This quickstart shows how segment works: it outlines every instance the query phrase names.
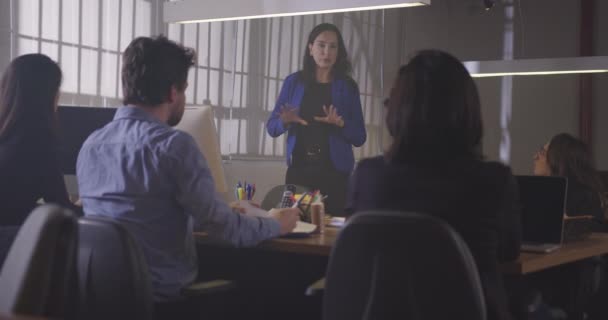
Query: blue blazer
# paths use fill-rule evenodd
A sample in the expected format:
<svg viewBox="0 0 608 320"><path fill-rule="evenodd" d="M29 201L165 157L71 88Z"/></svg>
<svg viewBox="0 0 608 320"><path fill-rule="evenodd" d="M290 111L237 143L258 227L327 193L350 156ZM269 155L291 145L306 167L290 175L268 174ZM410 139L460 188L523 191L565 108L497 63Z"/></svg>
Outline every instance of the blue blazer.
<svg viewBox="0 0 608 320"><path fill-rule="evenodd" d="M336 127L330 131L329 140L330 158L335 168L342 172L349 173L353 170L355 161L352 146L359 147L366 141L366 131L362 111L359 91L354 81L345 79L335 79L332 83L332 104L337 110L338 115L344 119L344 128ZM267 131L270 136L277 137L287 131L287 166L292 164L292 155L296 142L296 131L294 125L283 126L280 116L281 107L285 105L294 106L299 110L305 92L305 84L300 80L299 71L290 75L285 79L273 111L267 122Z"/></svg>

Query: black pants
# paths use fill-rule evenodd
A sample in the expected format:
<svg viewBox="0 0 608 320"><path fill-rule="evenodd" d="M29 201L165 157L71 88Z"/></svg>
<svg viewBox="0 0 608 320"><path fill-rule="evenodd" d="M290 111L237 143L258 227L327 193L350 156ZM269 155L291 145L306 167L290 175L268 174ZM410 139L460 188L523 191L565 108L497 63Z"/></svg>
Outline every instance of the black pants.
<svg viewBox="0 0 608 320"><path fill-rule="evenodd" d="M542 292L543 300L549 305L563 309L568 315L568 319L584 319L584 313L586 313L592 296L593 278L593 270L596 266L592 258L562 265L529 275L527 279L532 287Z"/></svg>
<svg viewBox="0 0 608 320"><path fill-rule="evenodd" d="M349 174L341 172L332 167L322 166L290 166L287 171L286 176L286 184L293 184L302 186L314 190L318 189L324 195L328 195L324 201L326 213L335 216L345 216L344 212L346 197L346 192Z"/></svg>

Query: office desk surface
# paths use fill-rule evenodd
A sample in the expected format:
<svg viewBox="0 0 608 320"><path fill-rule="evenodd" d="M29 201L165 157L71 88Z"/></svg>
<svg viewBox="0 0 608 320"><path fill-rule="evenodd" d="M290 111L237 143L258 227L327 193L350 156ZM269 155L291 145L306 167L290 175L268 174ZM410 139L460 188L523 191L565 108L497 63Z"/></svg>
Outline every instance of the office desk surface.
<svg viewBox="0 0 608 320"><path fill-rule="evenodd" d="M0 314L0 320L45 320L50 319L45 317L40 317L28 316L20 315Z"/></svg>
<svg viewBox="0 0 608 320"><path fill-rule="evenodd" d="M278 238L262 242L257 248L280 252L304 254L327 256L329 256L333 245L336 239L339 229L332 227L326 227L324 234L315 234L302 238ZM204 232L194 232L194 235L197 241L206 241L208 235Z"/></svg>
<svg viewBox="0 0 608 320"><path fill-rule="evenodd" d="M519 258L515 261L504 263L500 266L503 272L509 274L527 274L546 269L552 267L608 253L608 234L594 233L587 239L566 244L559 249L551 253L542 254L522 252ZM281 252L305 254L329 256L332 246L336 239L339 229L330 227L327 227L324 234L313 235L306 238L279 238L266 241L260 244L257 248ZM206 237L204 233L195 233L196 238L203 239Z"/></svg>
<svg viewBox="0 0 608 320"><path fill-rule="evenodd" d="M501 268L504 273L513 274L527 274L546 269L552 267L589 258L594 256L608 254L608 234L602 233L594 233L588 238L584 240L568 243L564 245L559 249L553 252L544 254L538 253L534 253L522 252L518 260L502 264Z"/></svg>
<svg viewBox="0 0 608 320"><path fill-rule="evenodd" d="M315 234L305 238L279 238L263 242L259 246L260 248L279 251L304 254L308 254L329 256L331 252L331 249L337 237L339 229L332 227L326 227L324 234Z"/></svg>

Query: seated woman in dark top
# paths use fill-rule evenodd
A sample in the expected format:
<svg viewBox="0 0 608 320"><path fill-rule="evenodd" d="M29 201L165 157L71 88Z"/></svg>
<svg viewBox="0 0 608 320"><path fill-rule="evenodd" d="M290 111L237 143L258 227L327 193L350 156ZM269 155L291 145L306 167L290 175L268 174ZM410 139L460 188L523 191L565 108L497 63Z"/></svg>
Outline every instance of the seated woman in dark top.
<svg viewBox="0 0 608 320"><path fill-rule="evenodd" d="M534 155L534 175L557 176L568 177L568 187L566 205L566 214L569 216L587 215L592 216L599 222L603 222L605 219L602 205L606 203L604 187L594 165L585 143L567 133L561 133L555 136Z"/></svg>
<svg viewBox="0 0 608 320"><path fill-rule="evenodd" d="M569 239L579 237L581 232L591 231L604 231L605 221L602 205L605 201L604 188L594 165L586 144L568 133L559 133L534 154L534 174L544 176L560 176L568 178L566 205L565 237ZM578 262L560 266L531 277L530 282L542 292L543 300L548 304L561 308L572 318L583 317L592 295L591 289L594 285L594 275L598 259L586 259ZM576 216L593 216L593 220L580 221L574 226L570 220ZM586 221L590 222L588 226L583 225Z"/></svg>
<svg viewBox="0 0 608 320"><path fill-rule="evenodd" d="M432 50L420 52L406 65L400 69L387 103L386 123L394 142L383 156L362 160L358 165L352 177L348 197L348 211L351 215L363 210L378 209L420 212L436 216L448 222L463 238L468 245L476 261L484 289L489 319L511 319L508 309L498 262L518 258L521 239L520 212L515 181L509 168L499 163L483 161L481 153L482 125L480 103L476 86L465 67L454 57L446 53Z"/></svg>
<svg viewBox="0 0 608 320"><path fill-rule="evenodd" d="M39 54L29 54L18 57L12 61L6 70L0 82L0 266L18 228L37 204L38 199L71 207L63 177L58 164L55 117L62 75L59 66L47 56Z"/></svg>

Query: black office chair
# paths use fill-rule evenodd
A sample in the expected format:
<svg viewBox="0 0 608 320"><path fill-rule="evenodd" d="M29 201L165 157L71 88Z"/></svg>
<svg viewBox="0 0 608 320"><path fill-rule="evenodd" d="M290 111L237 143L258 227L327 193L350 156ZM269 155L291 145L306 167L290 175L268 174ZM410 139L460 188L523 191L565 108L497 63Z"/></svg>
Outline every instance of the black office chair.
<svg viewBox="0 0 608 320"><path fill-rule="evenodd" d="M265 210L269 210L273 208L277 208L279 205L286 185L279 185L272 188L265 196L261 203L260 207ZM307 188L299 185L295 185L297 195L311 190Z"/></svg>
<svg viewBox="0 0 608 320"><path fill-rule="evenodd" d="M20 226L0 226L0 270L2 267L4 262L20 228Z"/></svg>
<svg viewBox="0 0 608 320"><path fill-rule="evenodd" d="M18 314L63 319L73 319L76 314L76 278L75 273L77 238L77 227L76 218L71 211L55 205L48 204L40 206L33 210L19 230L7 256L0 274L0 313L7 314Z"/></svg>
<svg viewBox="0 0 608 320"><path fill-rule="evenodd" d="M340 233L331 254L326 276L323 307L323 319L453 319L484 320L486 316L484 297L476 266L467 246L460 237L447 223L428 215L413 213L369 211L355 214Z"/></svg>
<svg viewBox="0 0 608 320"><path fill-rule="evenodd" d="M126 228L114 220L101 216L88 216L79 220L80 243L78 253L78 270L80 301L80 319L154 319L154 310L152 290L146 262L142 252ZM234 282L223 280L215 280L206 282L195 283L183 289L181 294L185 297L194 297L226 291L234 287Z"/></svg>
<svg viewBox="0 0 608 320"><path fill-rule="evenodd" d="M148 274L147 266L142 253L126 228L114 220L98 216L90 216L79 219L78 223L80 239L78 254L78 270L80 305L80 319L152 319L154 314L151 285Z"/></svg>

